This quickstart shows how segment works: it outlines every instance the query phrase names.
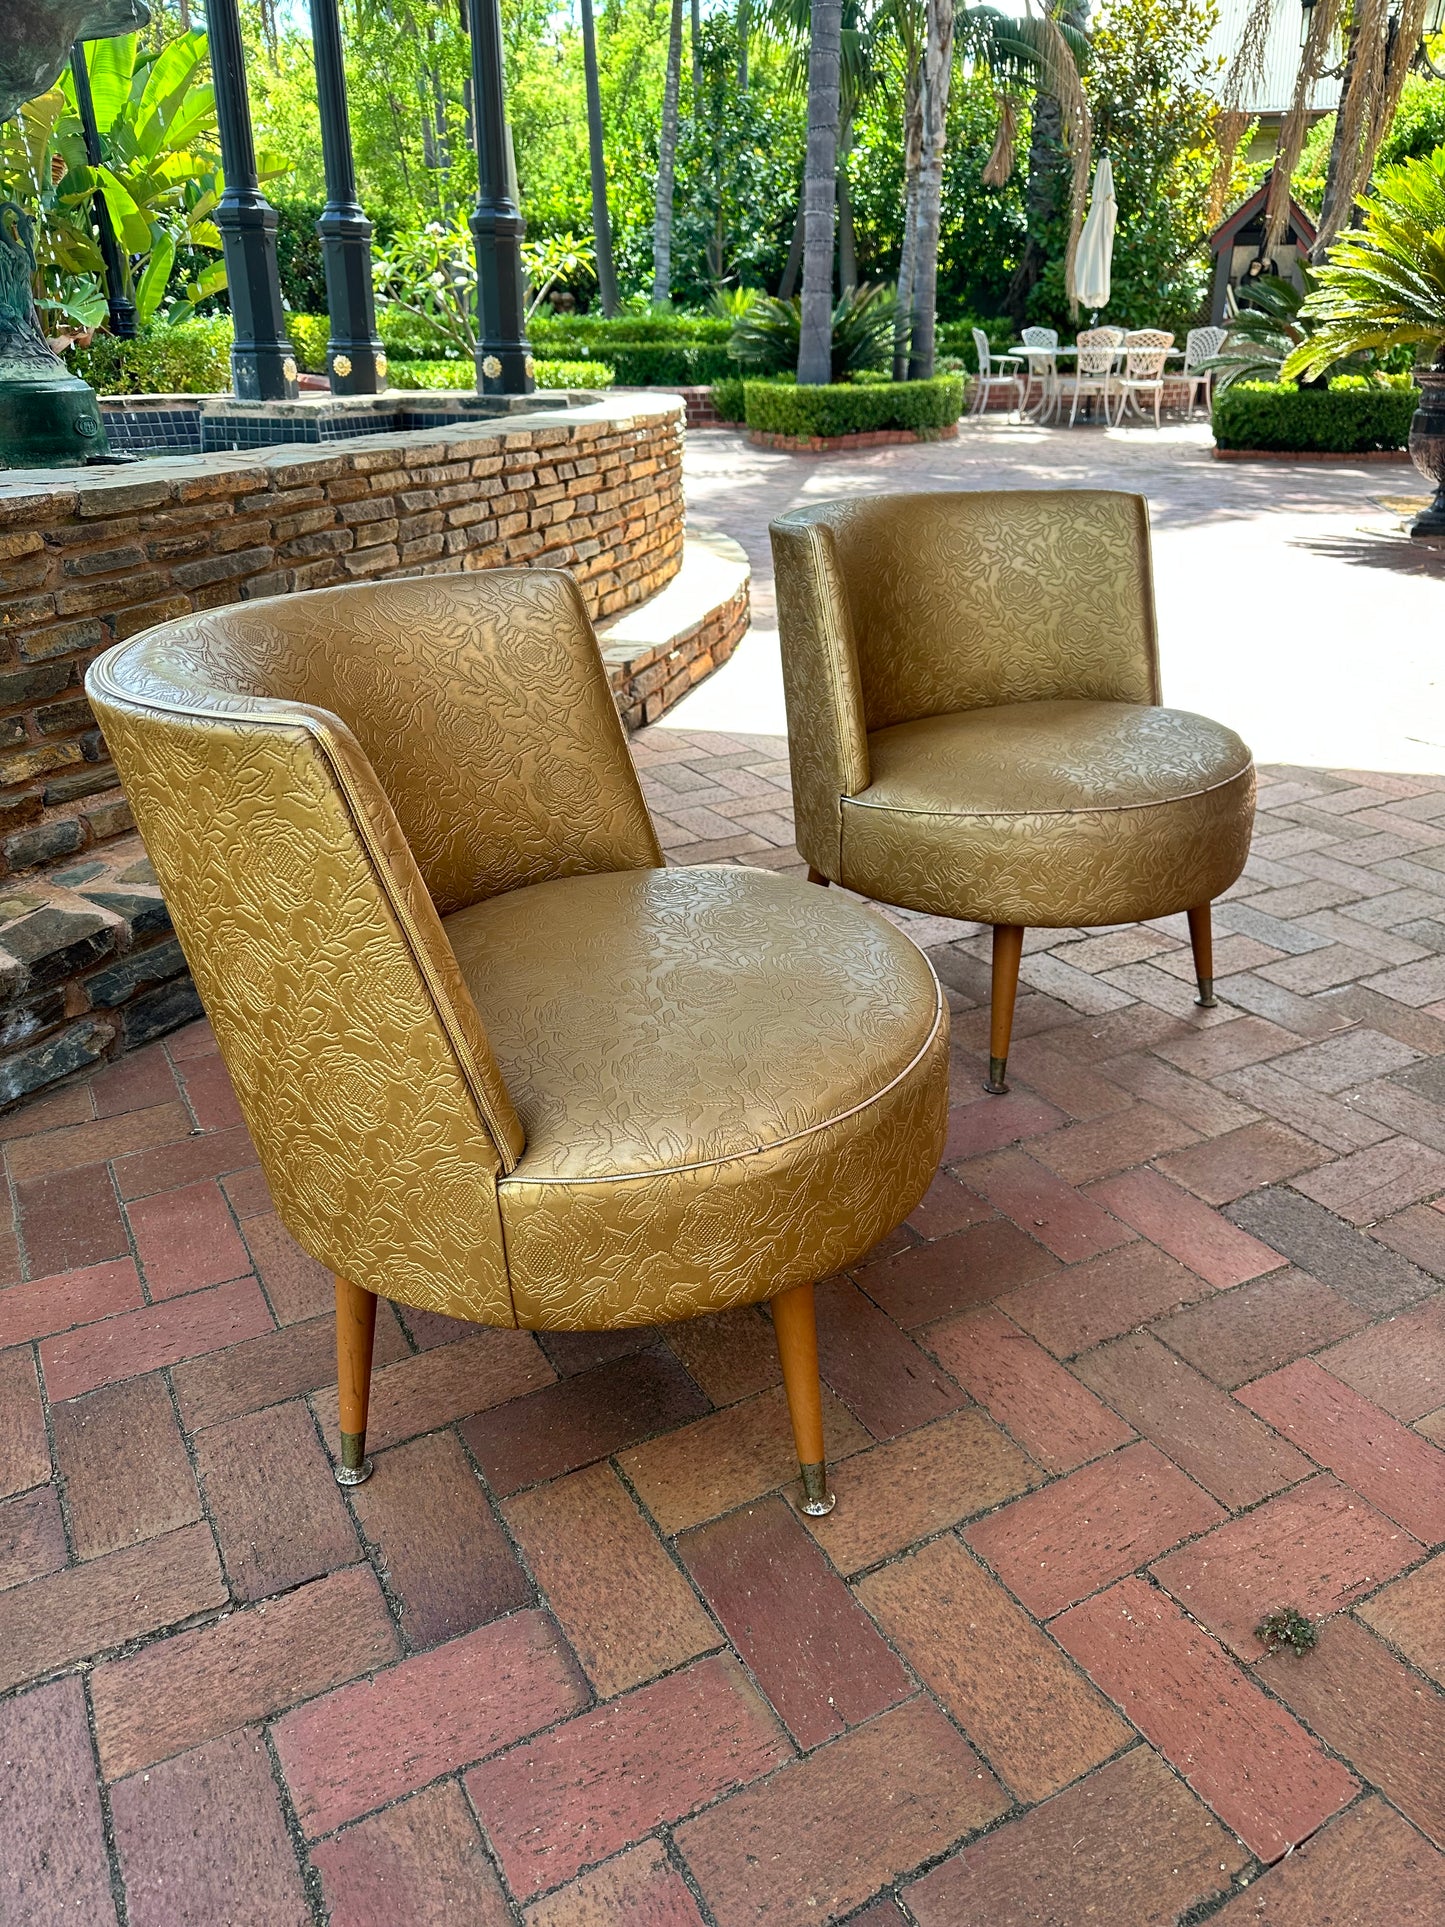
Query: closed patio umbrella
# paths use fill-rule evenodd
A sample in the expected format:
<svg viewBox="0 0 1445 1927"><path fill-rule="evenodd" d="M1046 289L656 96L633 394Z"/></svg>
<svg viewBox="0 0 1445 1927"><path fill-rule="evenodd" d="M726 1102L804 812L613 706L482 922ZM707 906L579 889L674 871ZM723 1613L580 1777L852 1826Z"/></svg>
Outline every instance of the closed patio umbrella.
<svg viewBox="0 0 1445 1927"><path fill-rule="evenodd" d="M1096 314L1108 302L1111 285L1110 275L1117 214L1111 163L1105 154L1099 160L1095 175L1091 203L1080 236L1075 263L1075 281L1079 306Z"/></svg>

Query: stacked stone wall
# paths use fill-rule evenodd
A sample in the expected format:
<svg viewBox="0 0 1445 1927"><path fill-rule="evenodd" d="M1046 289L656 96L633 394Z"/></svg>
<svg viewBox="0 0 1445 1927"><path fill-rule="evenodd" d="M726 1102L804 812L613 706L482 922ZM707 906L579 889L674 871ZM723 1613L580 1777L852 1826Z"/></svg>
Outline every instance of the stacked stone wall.
<svg viewBox="0 0 1445 1927"><path fill-rule="evenodd" d="M103 648L166 619L240 600L361 580L520 564L571 569L597 621L637 607L676 575L683 555L682 411L674 396L618 398L580 409L317 445L159 459L120 468L0 474L0 1106L193 1015L194 996L117 779L83 692L84 670Z"/></svg>

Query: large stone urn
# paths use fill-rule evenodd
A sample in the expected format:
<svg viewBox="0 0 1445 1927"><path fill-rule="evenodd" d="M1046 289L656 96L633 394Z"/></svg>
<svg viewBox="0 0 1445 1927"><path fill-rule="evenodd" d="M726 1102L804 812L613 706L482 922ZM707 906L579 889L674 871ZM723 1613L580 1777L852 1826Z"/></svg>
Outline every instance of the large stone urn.
<svg viewBox="0 0 1445 1927"><path fill-rule="evenodd" d="M1410 455L1418 471L1435 488L1431 502L1415 519L1410 532L1415 538L1445 540L1445 347L1431 368L1417 371L1416 379L1421 391L1421 399L1411 423L1408 445Z"/></svg>

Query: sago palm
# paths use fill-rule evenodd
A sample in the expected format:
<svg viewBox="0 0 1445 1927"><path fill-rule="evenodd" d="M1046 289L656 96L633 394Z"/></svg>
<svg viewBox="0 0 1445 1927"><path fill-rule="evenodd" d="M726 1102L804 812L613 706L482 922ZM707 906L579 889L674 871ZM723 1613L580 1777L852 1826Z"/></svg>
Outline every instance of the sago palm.
<svg viewBox="0 0 1445 1927"><path fill-rule="evenodd" d="M1312 374L1349 354L1408 345L1435 352L1435 366L1445 366L1445 146L1430 154L1381 171L1371 194L1360 201L1364 224L1335 241L1300 312L1316 326L1285 360L1282 371L1286 378Z"/></svg>

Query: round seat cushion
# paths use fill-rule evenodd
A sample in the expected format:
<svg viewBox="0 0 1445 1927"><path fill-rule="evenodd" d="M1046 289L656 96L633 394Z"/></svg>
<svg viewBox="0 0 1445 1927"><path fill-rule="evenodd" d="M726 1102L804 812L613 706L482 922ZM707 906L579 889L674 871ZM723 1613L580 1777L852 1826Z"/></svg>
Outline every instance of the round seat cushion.
<svg viewBox="0 0 1445 1927"><path fill-rule="evenodd" d="M1232 730L1197 714L1154 706L1094 701L1050 701L965 710L892 726L869 734L870 785L842 802L842 872L850 886L893 904L985 923L1051 927L1094 926L1162 916L1211 902L1234 882L1247 859L1256 784L1250 751Z"/></svg>
<svg viewBox="0 0 1445 1927"><path fill-rule="evenodd" d="M527 1136L522 1159L498 1187L517 1322L531 1328L581 1329L673 1319L766 1297L856 1260L909 1212L931 1180L941 1153L947 1105L947 1011L928 959L882 916L839 895L767 872L716 866L575 876L509 892L452 915L443 923Z"/></svg>

